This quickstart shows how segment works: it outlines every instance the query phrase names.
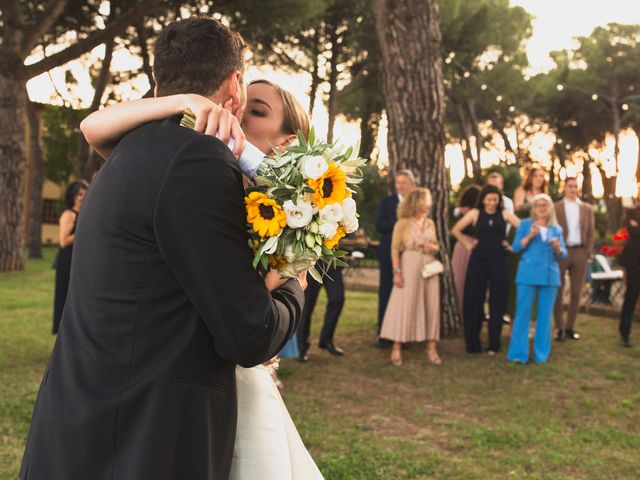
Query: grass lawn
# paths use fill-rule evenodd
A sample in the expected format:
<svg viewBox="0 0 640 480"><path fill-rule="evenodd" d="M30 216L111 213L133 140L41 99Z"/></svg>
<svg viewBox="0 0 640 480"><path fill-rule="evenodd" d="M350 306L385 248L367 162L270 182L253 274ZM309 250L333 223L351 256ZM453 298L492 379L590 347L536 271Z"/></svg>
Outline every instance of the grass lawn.
<svg viewBox="0 0 640 480"><path fill-rule="evenodd" d="M285 400L308 447L327 479L363 479L635 479L640 478L640 348L625 350L617 345L617 324L611 319L583 316L577 321L584 340L554 344L550 362L545 365L510 365L502 357L466 356L461 338L447 339L440 344L444 365L438 368L428 364L422 344L405 351L405 366L395 367L388 363L388 352L374 348L376 300L373 294L348 292L346 305L335 341L348 352L344 358L334 358L312 347L307 365L284 359L280 375L285 384ZM54 339L50 335L54 273L50 266L55 250L49 249L43 261L30 261L26 273L0 274L0 479L14 479L17 475L35 396ZM321 324L323 295L314 319L314 336Z"/></svg>

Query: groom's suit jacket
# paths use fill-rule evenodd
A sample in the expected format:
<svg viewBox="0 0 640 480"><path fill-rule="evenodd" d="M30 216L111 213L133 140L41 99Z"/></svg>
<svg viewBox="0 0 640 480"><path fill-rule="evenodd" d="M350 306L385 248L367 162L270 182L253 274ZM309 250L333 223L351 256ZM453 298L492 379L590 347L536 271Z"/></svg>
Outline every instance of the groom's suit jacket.
<svg viewBox="0 0 640 480"><path fill-rule="evenodd" d="M21 479L74 480L227 480L235 439L236 413L235 365L255 366L275 356L297 329L305 297L297 280L291 280L270 294L258 273L251 266L252 255L248 246L243 186L237 162L225 145L218 140L179 126L177 119L149 123L128 134L116 148L87 192L77 226L69 292L58 336L38 394L21 472Z"/></svg>

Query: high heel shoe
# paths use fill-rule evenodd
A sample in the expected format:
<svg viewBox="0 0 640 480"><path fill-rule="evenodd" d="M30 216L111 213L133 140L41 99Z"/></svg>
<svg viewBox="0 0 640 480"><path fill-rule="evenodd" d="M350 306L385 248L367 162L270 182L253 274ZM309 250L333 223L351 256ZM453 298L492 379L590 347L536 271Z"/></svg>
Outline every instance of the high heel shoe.
<svg viewBox="0 0 640 480"><path fill-rule="evenodd" d="M428 361L433 364L436 365L442 365L442 360L439 356L437 352L428 351L427 353Z"/></svg>
<svg viewBox="0 0 640 480"><path fill-rule="evenodd" d="M390 360L393 365L397 366L401 366L402 364L402 359L401 350L396 350L394 349L391 354L391 356Z"/></svg>

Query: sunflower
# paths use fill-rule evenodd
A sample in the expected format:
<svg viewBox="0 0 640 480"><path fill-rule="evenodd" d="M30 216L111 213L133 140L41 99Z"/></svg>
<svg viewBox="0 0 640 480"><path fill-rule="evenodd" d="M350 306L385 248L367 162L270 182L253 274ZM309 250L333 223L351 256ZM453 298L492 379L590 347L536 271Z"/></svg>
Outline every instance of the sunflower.
<svg viewBox="0 0 640 480"><path fill-rule="evenodd" d="M286 215L284 211L278 203L266 195L258 192L251 192L245 199L247 214L247 220L260 237L270 237L278 234L286 225Z"/></svg>
<svg viewBox="0 0 640 480"><path fill-rule="evenodd" d="M325 239L323 242L326 247L330 249L332 249L337 246L339 242L342 238L346 236L346 229L341 224L338 228L336 233L334 237L330 239Z"/></svg>
<svg viewBox="0 0 640 480"><path fill-rule="evenodd" d="M317 179L310 179L308 182L309 186L315 190L311 197L313 201L321 210L326 204L340 203L346 198L351 196L351 192L347 189L346 180L346 174L341 170L337 164L332 163L321 177Z"/></svg>

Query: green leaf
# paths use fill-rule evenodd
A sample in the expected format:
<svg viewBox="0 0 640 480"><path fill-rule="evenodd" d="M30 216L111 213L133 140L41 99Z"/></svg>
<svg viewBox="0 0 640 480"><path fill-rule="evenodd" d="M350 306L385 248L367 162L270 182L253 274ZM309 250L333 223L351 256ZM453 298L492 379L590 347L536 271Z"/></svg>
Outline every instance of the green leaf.
<svg viewBox="0 0 640 480"><path fill-rule="evenodd" d="M257 268L257 267L260 262L262 257L263 257L261 253L259 251L254 258L252 265L254 269Z"/></svg>
<svg viewBox="0 0 640 480"><path fill-rule="evenodd" d="M263 253L271 254L274 252L277 245L279 239L279 235L277 236L273 236L267 239L267 241L263 244L262 249L261 247Z"/></svg>
<svg viewBox="0 0 640 480"><path fill-rule="evenodd" d="M312 127L311 126L309 133L309 143L312 147L315 141L315 129Z"/></svg>
<svg viewBox="0 0 640 480"><path fill-rule="evenodd" d="M335 261L335 265L341 267L349 267L349 264L342 260L338 258L336 258Z"/></svg>
<svg viewBox="0 0 640 480"><path fill-rule="evenodd" d="M308 272L318 283L322 284L323 282L323 278L321 274L317 271L315 266L313 267L311 267Z"/></svg>
<svg viewBox="0 0 640 480"><path fill-rule="evenodd" d="M298 141L300 146L303 147L305 152L308 150L308 145L303 133L299 130L297 132Z"/></svg>

